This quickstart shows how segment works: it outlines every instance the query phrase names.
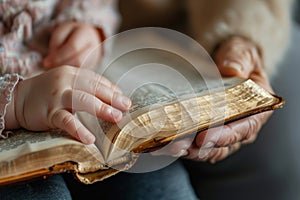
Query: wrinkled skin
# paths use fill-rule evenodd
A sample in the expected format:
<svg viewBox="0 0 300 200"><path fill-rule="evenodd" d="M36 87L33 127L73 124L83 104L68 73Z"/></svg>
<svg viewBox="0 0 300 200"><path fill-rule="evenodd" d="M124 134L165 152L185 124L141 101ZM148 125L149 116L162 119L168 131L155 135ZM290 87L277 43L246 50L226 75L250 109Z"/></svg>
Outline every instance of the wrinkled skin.
<svg viewBox="0 0 300 200"><path fill-rule="evenodd" d="M256 115L219 127L213 128L208 131L203 131L194 138L187 138L177 141L161 150L154 152L155 155L171 155L177 157L181 157L198 161L207 161L214 163L223 159L235 152L244 144L248 144L254 142L257 137L260 130L263 125L268 119L272 113L271 111ZM249 78L270 92L272 91L268 78L262 66L261 56L257 47L250 41L241 37L232 37L222 43L218 49L215 52L213 57L219 69L222 76L231 77L233 76L245 78Z"/></svg>

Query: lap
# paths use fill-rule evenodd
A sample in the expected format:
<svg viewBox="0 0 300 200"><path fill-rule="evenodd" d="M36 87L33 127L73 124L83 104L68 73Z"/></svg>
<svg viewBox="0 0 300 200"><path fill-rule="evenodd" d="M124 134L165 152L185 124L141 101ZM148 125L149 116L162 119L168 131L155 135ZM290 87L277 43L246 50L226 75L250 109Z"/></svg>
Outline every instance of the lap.
<svg viewBox="0 0 300 200"><path fill-rule="evenodd" d="M154 200L152 199L161 200L169 199L167 200L193 200L197 198L192 187L187 173L180 161L176 161L176 162L162 169L156 171L144 173L120 173L105 180L91 185L83 185L73 180L73 177L65 177L71 192L74 199L83 199L90 195L96 196L100 199L107 199L114 200L112 199L135 200Z"/></svg>
<svg viewBox="0 0 300 200"><path fill-rule="evenodd" d="M12 185L3 187L0 188L0 199L7 200L21 199L24 200L39 200L43 199L48 200L46 199L57 200L67 200L71 199L71 196L67 187L63 179L60 175L56 175L43 180L36 180L28 182L21 184Z"/></svg>

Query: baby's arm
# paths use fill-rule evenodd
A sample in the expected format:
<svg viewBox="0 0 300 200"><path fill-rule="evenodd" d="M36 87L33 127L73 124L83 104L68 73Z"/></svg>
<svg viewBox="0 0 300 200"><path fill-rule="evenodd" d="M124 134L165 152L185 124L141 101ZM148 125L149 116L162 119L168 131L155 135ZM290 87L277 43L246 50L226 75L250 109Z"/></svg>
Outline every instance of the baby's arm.
<svg viewBox="0 0 300 200"><path fill-rule="evenodd" d="M115 1L98 1L94 0L90 1L76 0L67 0L58 4L57 11L58 14L55 17L55 22L57 25L52 34L49 45L49 51L48 55L44 60L44 67L49 68L56 67L65 64L67 64L79 67L84 63L85 67L93 66L97 65L99 60L101 57L103 48L99 46L104 39L112 35L116 30L118 22L118 15L114 8L115 6ZM93 54L89 54L92 50Z"/></svg>
<svg viewBox="0 0 300 200"><path fill-rule="evenodd" d="M83 124L74 116L74 112L79 111L87 112L99 118L112 122L117 122L122 119L122 114L121 110L128 110L131 105L131 101L121 93L118 88L105 78L87 69L80 69L68 66L61 66L63 67L53 69L35 77L29 79L23 80L19 82L18 76L10 75L6 84L2 80L2 88L8 88L5 91L9 97L2 107L5 111L0 113L6 115L2 119L2 125L6 126L5 130L21 127L34 131L42 131L54 129L61 129L67 132L75 138L84 143L89 144L94 142L95 138ZM17 86L15 90L13 89L16 84ZM8 105L6 111L5 110L6 105Z"/></svg>

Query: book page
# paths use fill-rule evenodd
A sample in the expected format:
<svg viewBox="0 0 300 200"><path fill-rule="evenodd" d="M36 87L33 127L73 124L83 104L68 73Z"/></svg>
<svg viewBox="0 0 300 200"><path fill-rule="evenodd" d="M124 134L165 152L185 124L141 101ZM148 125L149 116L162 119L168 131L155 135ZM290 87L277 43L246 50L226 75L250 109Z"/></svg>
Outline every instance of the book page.
<svg viewBox="0 0 300 200"><path fill-rule="evenodd" d="M21 129L11 133L9 137L5 139L0 139L0 162L5 161L13 160L23 155L33 152L39 151L57 146L67 144L77 144L78 142L68 137L67 134L61 131L38 132L32 132Z"/></svg>
<svg viewBox="0 0 300 200"><path fill-rule="evenodd" d="M160 107L151 109L142 114L135 115L130 122L126 123L121 130L113 143L114 143L112 151L115 153L118 149L129 150L133 148L138 152L143 152L145 148L155 147L155 145L163 144L179 137L209 128L210 126L221 125L233 120L236 120L243 117L263 111L264 109L271 110L273 106L280 103L281 99L272 95L250 80L248 80L240 84L231 88L226 88L224 92L216 92L212 94L205 95L179 100L169 103L164 104ZM148 141L148 144L144 143Z"/></svg>
<svg viewBox="0 0 300 200"><path fill-rule="evenodd" d="M12 176L32 171L51 167L51 166L69 161L78 162L78 170L84 172L84 171L95 170L100 168L104 168L104 162L102 157L95 145L85 145L69 137L65 132L61 131L37 132L32 132L21 129L10 134L8 138L4 139L0 139L0 178L8 176Z"/></svg>

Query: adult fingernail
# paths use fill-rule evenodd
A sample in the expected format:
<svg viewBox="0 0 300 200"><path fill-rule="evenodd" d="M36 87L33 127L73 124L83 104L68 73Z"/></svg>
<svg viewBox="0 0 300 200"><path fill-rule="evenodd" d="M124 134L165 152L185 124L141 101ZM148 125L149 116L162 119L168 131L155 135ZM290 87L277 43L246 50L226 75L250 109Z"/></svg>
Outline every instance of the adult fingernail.
<svg viewBox="0 0 300 200"><path fill-rule="evenodd" d="M157 156L168 155L168 153L160 149L152 152L151 151L151 155Z"/></svg>
<svg viewBox="0 0 300 200"><path fill-rule="evenodd" d="M202 148L199 150L198 157L200 159L204 159L208 156L212 149L213 148Z"/></svg>
<svg viewBox="0 0 300 200"><path fill-rule="evenodd" d="M210 164L214 164L218 161L216 159L212 159L208 162L212 163Z"/></svg>
<svg viewBox="0 0 300 200"><path fill-rule="evenodd" d="M180 150L177 154L173 154L172 157L178 157L187 156L188 155L188 151L185 149Z"/></svg>
<svg viewBox="0 0 300 200"><path fill-rule="evenodd" d="M209 142L205 144L202 148L206 149L210 149L214 147L215 145L215 143L213 142Z"/></svg>
<svg viewBox="0 0 300 200"><path fill-rule="evenodd" d="M225 60L223 63L223 67L225 67L233 69L239 72L243 71L242 70L242 66L238 63L233 61Z"/></svg>

